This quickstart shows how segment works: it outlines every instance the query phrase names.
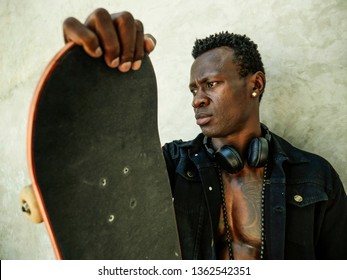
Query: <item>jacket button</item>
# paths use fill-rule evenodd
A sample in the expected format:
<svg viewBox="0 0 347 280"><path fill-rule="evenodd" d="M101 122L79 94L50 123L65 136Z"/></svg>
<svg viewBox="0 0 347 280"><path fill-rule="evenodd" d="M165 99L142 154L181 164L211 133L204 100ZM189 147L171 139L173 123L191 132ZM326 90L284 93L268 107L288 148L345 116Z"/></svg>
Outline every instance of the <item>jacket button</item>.
<svg viewBox="0 0 347 280"><path fill-rule="evenodd" d="M190 171L186 171L188 172L186 173L188 177L192 178L193 176L194 178L194 172Z"/></svg>
<svg viewBox="0 0 347 280"><path fill-rule="evenodd" d="M295 201L299 203L303 201L303 197L300 195L295 195L294 198Z"/></svg>

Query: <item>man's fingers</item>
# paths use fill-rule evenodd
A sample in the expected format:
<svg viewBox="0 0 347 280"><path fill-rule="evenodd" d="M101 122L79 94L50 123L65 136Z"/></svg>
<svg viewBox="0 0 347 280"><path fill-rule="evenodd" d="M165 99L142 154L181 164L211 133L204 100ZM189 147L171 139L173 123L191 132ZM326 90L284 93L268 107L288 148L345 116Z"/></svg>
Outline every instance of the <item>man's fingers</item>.
<svg viewBox="0 0 347 280"><path fill-rule="evenodd" d="M114 68L119 66L120 62L120 57L121 49L119 41L119 37L116 31L110 14L104 9L97 9L93 14L89 16L86 22L86 25L97 34L104 52L104 57L106 62L109 66Z"/></svg>
<svg viewBox="0 0 347 280"><path fill-rule="evenodd" d="M114 68L118 67L119 71L126 72L131 69L138 70L141 66L141 62L145 53L151 53L155 47L156 42L153 36L149 35L144 35L144 30L142 22L134 19L131 13L127 12L123 12L110 15L107 10L101 8L94 11L87 19L84 25L76 19L71 17L65 20L63 27L64 29L64 37L66 42L72 41L79 45L81 45L90 56L97 57L103 55L107 65Z"/></svg>
<svg viewBox="0 0 347 280"><path fill-rule="evenodd" d="M135 21L132 15L128 12L123 12L112 15L114 27L118 34L121 52L120 57L120 63L119 70L124 72L129 71L131 67L133 62L136 46L136 36L137 31Z"/></svg>
<svg viewBox="0 0 347 280"><path fill-rule="evenodd" d="M135 21L136 31L135 51L134 54L132 68L134 70L138 70L141 66L142 60L144 56L145 51L144 50L144 40L143 25L141 21L137 20Z"/></svg>
<svg viewBox="0 0 347 280"><path fill-rule="evenodd" d="M150 53L155 49L156 43L156 39L150 34L145 34L144 37L144 48L145 52L149 54Z"/></svg>
<svg viewBox="0 0 347 280"><path fill-rule="evenodd" d="M63 25L64 39L66 43L72 41L78 45L82 46L89 55L93 57L100 57L103 53L99 43L98 37L90 30L84 25L75 18L70 17L65 20Z"/></svg>

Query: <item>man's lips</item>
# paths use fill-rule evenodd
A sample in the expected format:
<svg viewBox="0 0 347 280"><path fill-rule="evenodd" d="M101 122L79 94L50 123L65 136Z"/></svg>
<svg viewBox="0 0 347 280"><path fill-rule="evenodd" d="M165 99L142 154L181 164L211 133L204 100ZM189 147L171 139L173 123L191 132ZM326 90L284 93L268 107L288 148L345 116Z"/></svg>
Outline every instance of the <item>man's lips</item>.
<svg viewBox="0 0 347 280"><path fill-rule="evenodd" d="M195 116L196 120L196 124L200 126L205 125L211 120L212 116L212 115L205 113L197 113Z"/></svg>

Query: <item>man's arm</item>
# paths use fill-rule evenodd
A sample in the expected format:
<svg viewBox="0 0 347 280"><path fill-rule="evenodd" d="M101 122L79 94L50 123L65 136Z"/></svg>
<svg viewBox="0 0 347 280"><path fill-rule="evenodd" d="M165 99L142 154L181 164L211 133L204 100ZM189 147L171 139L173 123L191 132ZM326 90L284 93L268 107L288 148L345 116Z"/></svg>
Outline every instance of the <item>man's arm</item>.
<svg viewBox="0 0 347 280"><path fill-rule="evenodd" d="M342 183L336 171L331 166L332 186L329 195L330 198L325 208L325 213L320 232L317 247L317 259L340 259L347 260L347 196Z"/></svg>

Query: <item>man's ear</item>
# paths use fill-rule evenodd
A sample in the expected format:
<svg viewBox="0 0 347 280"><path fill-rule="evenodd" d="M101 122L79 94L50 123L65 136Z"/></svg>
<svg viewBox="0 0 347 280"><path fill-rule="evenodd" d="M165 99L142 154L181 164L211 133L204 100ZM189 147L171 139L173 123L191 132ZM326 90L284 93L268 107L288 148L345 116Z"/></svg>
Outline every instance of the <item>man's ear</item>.
<svg viewBox="0 0 347 280"><path fill-rule="evenodd" d="M254 73L252 78L254 86L254 90L258 91L259 94L262 95L265 89L266 82L266 78L264 73L261 71L257 71L259 72Z"/></svg>

